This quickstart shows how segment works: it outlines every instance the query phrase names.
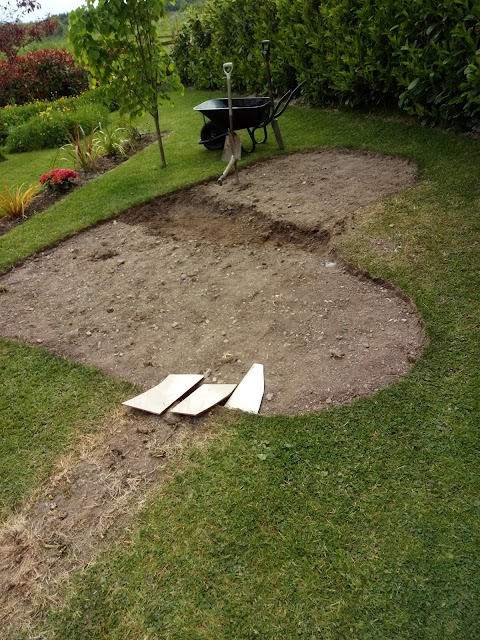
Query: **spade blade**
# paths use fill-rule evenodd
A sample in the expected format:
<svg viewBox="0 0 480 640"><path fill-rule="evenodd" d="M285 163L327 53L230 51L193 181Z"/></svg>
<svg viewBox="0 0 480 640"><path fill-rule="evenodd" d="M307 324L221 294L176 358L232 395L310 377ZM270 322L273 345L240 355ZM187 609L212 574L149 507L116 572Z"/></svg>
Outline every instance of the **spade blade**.
<svg viewBox="0 0 480 640"><path fill-rule="evenodd" d="M221 160L228 163L231 159L233 155L237 161L241 159L241 154L242 148L241 137L234 132L233 134L229 132L229 133L225 139L225 143Z"/></svg>

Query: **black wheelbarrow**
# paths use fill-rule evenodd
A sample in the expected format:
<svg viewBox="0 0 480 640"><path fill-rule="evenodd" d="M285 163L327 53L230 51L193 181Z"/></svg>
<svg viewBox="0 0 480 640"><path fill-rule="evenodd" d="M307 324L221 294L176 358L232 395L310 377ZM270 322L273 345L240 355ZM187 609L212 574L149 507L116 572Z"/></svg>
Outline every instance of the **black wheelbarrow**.
<svg viewBox="0 0 480 640"><path fill-rule="evenodd" d="M257 144L264 144L268 138L267 127L271 123L278 141L280 135L276 119L282 115L294 97L305 83L305 81L283 95L275 106L271 84L269 62L270 41L265 39L262 43L262 52L267 68L267 76L270 93L270 97L232 98L233 116L233 131L247 129L251 142L251 149L241 148L247 153L252 153L255 149ZM203 145L209 150L222 150L224 146L229 127L229 119L228 98L218 98L205 101L193 108L204 116L204 124L201 130L199 144ZM257 131L264 131L257 138Z"/></svg>
<svg viewBox="0 0 480 640"><path fill-rule="evenodd" d="M241 148L248 153L252 153L255 149L257 144L265 144L268 136L267 127L275 119L282 115L294 97L305 83L301 84L284 94L277 104L272 107L272 103L270 97L233 98L232 102L233 110L233 126L235 130L247 129L251 142L251 149ZM219 150L223 149L229 126L228 98L219 98L205 101L193 108L204 116L204 124L200 133L201 138L199 142L209 150ZM258 139L258 130L263 131Z"/></svg>

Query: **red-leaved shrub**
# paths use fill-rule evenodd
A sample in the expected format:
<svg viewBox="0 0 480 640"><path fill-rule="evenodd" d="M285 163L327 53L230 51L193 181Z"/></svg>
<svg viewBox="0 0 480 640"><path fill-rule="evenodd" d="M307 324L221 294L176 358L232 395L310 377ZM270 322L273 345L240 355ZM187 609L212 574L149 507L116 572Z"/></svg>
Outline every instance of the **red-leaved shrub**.
<svg viewBox="0 0 480 640"><path fill-rule="evenodd" d="M64 50L45 50L31 51L24 56L18 56L8 61L0 60L0 108L9 104L24 104L36 100L54 100L59 98L77 95L88 88L88 81L86 72L75 63L71 54Z"/></svg>
<svg viewBox="0 0 480 640"><path fill-rule="evenodd" d="M42 38L52 36L58 25L58 21L49 17L47 19L30 24L25 24L18 21L0 21L0 51L10 60L16 57L19 50L33 42L41 42Z"/></svg>

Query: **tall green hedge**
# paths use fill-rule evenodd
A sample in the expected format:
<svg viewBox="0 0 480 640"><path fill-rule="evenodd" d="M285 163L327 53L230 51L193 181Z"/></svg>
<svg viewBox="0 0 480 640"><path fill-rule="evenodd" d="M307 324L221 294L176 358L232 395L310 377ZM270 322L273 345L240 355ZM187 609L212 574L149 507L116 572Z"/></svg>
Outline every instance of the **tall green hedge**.
<svg viewBox="0 0 480 640"><path fill-rule="evenodd" d="M334 103L365 107L394 104L427 122L456 122L464 126L480 127L480 0L207 0L202 15L191 14L180 34L174 49L174 56L184 84L202 88L221 88L225 86L221 65L226 61L234 62L233 82L236 90L242 92L260 92L265 90L265 77L260 49L261 39L272 40L271 60L274 83L279 94L301 80L307 81L303 92L311 104L322 105Z"/></svg>

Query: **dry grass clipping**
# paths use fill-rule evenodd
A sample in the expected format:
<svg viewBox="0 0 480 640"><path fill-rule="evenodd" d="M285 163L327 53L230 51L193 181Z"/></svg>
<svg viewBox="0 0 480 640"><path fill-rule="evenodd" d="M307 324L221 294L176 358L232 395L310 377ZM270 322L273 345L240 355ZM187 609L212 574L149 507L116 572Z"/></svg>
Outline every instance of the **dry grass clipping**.
<svg viewBox="0 0 480 640"><path fill-rule="evenodd" d="M134 514L143 508L151 493L171 478L182 464L182 453L189 443L204 448L210 441L234 416L233 412L218 410L207 419L192 419L164 418L122 408L108 416L95 434L82 438L72 452L58 460L55 471L47 485L38 489L23 506L20 512L8 520L0 530L0 620L5 629L27 629L33 619L59 599L60 588L67 584L72 571L83 569L93 562L113 535L122 538L121 531Z"/></svg>

